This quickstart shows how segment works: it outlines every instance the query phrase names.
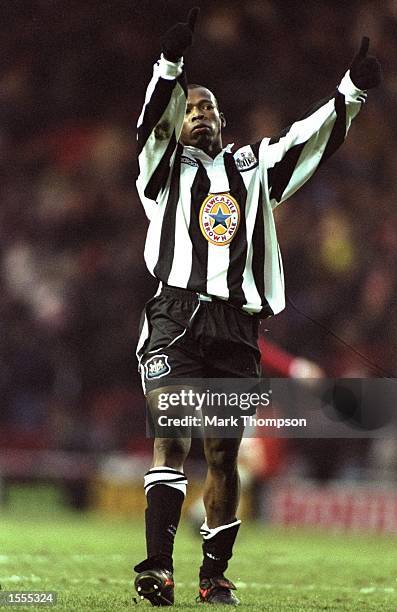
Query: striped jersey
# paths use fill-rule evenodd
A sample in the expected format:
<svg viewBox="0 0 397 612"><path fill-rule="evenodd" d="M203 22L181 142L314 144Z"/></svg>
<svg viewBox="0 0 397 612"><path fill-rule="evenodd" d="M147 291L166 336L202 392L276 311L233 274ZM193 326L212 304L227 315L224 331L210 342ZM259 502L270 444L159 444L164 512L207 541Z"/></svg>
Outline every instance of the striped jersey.
<svg viewBox="0 0 397 612"><path fill-rule="evenodd" d="M219 297L246 311L266 316L280 312L285 306L283 267L276 232L273 210L290 196L312 176L315 171L343 142L352 121L365 100L366 92L356 88L347 72L334 93L322 101L276 137L262 139L234 150L229 144L214 159L194 146L183 146L179 140L186 110L187 88L182 58L174 64L161 56L154 69L138 124L138 155L139 171L137 189L149 221L145 250L145 260L149 270L161 283Z"/></svg>

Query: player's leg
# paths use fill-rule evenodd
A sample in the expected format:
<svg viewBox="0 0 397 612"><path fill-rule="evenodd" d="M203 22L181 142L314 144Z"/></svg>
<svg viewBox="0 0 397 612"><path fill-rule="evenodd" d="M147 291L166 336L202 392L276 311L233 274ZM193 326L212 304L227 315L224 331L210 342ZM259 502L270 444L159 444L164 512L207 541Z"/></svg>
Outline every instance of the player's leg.
<svg viewBox="0 0 397 612"><path fill-rule="evenodd" d="M238 600L233 593L234 585L223 576L232 555L233 547L239 529L240 521L235 518L240 494L237 460L242 431L233 430L233 437L222 439L206 438L204 446L208 470L204 493L204 500L207 516L201 531L203 538L203 563L200 569L200 600L207 603L216 603L237 604ZM257 379L260 372L260 354L257 343L259 321L257 317L249 315L221 301L213 301L207 305L207 315L205 353L207 378L237 381L239 379ZM230 415L225 412L222 416L231 416L232 409Z"/></svg>
<svg viewBox="0 0 397 612"><path fill-rule="evenodd" d="M209 438L204 441L204 450L207 463L207 476L204 489L204 503L206 511L206 520L201 529L201 533L203 537L203 561L200 571L200 599L208 603L222 603L235 605L239 602L232 592L235 587L224 575L231 557L240 522L236 517L240 491L240 485L237 465L238 451L240 445L241 437L224 439Z"/></svg>
<svg viewBox="0 0 397 612"><path fill-rule="evenodd" d="M152 466L145 475L144 482L147 505L145 515L147 558L133 568L139 573L135 580L135 586L139 594L150 600L153 605L169 605L173 603L173 552L174 540L180 517L183 502L186 494L187 480L183 471L184 462L189 452L191 442L189 437L181 437L175 430L174 437L157 437L154 442L153 459ZM156 422L159 416L158 407L158 396L165 390L162 388L148 392L147 399L152 421Z"/></svg>
<svg viewBox="0 0 397 612"><path fill-rule="evenodd" d="M207 475L204 487L203 498L206 511L207 522L208 528L215 528L234 521L239 500L240 486L237 464L238 452L241 440L241 437L237 438L227 438L223 439L215 438L208 438L204 440L204 452L207 465Z"/></svg>

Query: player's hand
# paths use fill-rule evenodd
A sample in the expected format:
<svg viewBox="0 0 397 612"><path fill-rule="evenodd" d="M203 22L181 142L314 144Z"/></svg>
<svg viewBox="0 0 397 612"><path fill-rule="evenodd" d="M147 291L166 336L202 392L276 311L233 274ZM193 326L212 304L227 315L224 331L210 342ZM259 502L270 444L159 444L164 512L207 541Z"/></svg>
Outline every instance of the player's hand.
<svg viewBox="0 0 397 612"><path fill-rule="evenodd" d="M350 76L352 81L357 88L365 90L378 86L382 80L381 67L379 62L374 56L367 56L370 41L368 37L363 37L361 43L360 49L354 58L350 67Z"/></svg>
<svg viewBox="0 0 397 612"><path fill-rule="evenodd" d="M187 22L183 23L178 23L171 27L165 34L162 39L162 50L164 55L167 60L175 62L182 56L187 48L191 46L195 24L200 11L199 7L195 7L190 10L187 18Z"/></svg>

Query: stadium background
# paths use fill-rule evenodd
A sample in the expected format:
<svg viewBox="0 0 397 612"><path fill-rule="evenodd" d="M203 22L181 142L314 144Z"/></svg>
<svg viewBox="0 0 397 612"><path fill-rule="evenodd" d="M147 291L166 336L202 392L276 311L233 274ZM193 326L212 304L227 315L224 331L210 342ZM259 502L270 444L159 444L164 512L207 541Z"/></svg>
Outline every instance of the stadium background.
<svg viewBox="0 0 397 612"><path fill-rule="evenodd" d="M94 504L113 511L142 509L141 476L149 461L150 443L144 436L144 408L134 355L139 317L143 304L156 287L145 268L142 253L147 224L135 190L135 126L152 66L159 53L161 34L176 20L182 20L193 2L133 0L82 2L70 0L16 0L2 4L0 78L0 259L0 468L5 506L12 483L62 482L68 504L81 509ZM347 3L250 0L246 2L200 0L201 14L195 42L186 59L189 81L202 83L214 90L228 119L223 141L243 144L278 132L319 99L329 94L345 72L363 34L367 34L384 70L384 84L369 94L368 103L354 123L345 145L292 200L277 210L278 233L285 264L287 293L298 308L330 328L383 369L396 372L397 344L396 266L397 256L396 168L397 10L394 0L378 2L351 0ZM397 468L396 444L389 441L300 441L273 450L284 457L263 471L262 477L294 478L355 483L394 482ZM265 324L272 340L289 352L315 361L328 376L367 377L379 375L345 347L289 306L283 314ZM135 479L140 485L119 497L109 490ZM98 465L101 479L108 475L106 492L98 482ZM191 470L201 472L200 461L193 462Z"/></svg>

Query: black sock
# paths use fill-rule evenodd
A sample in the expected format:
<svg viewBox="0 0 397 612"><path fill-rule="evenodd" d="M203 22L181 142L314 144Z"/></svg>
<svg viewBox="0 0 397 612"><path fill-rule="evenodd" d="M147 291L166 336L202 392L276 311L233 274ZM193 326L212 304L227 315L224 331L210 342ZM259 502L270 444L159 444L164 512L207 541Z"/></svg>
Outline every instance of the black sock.
<svg viewBox="0 0 397 612"><path fill-rule="evenodd" d="M147 495L147 500L148 506L145 512L146 532L147 552L148 558L154 557L159 559L162 568L173 571L173 565L172 558L174 541L177 528L179 523L184 496L181 491L166 485L156 485L150 489Z"/></svg>
<svg viewBox="0 0 397 612"><path fill-rule="evenodd" d="M203 563L200 568L199 577L201 581L204 578L213 578L222 575L228 566L228 562L232 556L232 550L240 525L240 520L238 523L234 522L228 526L226 525L219 531L208 529L205 524L200 531L204 537L203 548ZM211 531L216 531L211 537Z"/></svg>

